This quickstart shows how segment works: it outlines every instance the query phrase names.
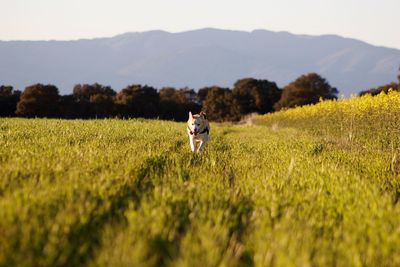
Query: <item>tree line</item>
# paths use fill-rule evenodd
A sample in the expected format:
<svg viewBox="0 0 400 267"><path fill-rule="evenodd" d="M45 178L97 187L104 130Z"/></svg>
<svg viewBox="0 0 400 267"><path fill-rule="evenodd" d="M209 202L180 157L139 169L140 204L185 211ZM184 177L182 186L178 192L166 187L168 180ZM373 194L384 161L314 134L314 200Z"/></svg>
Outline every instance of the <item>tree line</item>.
<svg viewBox="0 0 400 267"><path fill-rule="evenodd" d="M217 86L205 87L196 91L190 88L182 88L164 87L159 90L150 86L137 84L129 85L117 92L110 87L99 84L78 84L74 86L72 94L66 95L60 95L57 87L53 85L36 84L26 87L23 92L14 89L10 86L0 86L0 116L7 116L61 118L73 119L80 118L86 119L95 118L156 118L168 120L186 121L188 110L196 113L202 110L206 112L210 120L217 121L238 121L245 115L251 113L263 114L287 108L316 103L321 99L337 99L338 90L330 85L326 79L315 73L310 73L301 76L283 88L279 88L275 82L261 79L247 78L241 79L235 82L233 88L226 88Z"/></svg>
<svg viewBox="0 0 400 267"><path fill-rule="evenodd" d="M400 91L400 67L399 65L399 70L397 78L398 78L398 83L393 82L380 86L373 88L368 89L360 92L359 95L360 96L368 94L370 94L373 96L380 94L381 92L388 93L389 90L398 91Z"/></svg>
<svg viewBox="0 0 400 267"><path fill-rule="evenodd" d="M400 82L398 83L392 82L390 83L385 85L379 86L375 88L371 88L367 90L359 92L359 96L370 94L373 96L380 94L381 92L388 93L389 90L398 91L400 91ZM399 76L399 82L400 80L400 74Z"/></svg>

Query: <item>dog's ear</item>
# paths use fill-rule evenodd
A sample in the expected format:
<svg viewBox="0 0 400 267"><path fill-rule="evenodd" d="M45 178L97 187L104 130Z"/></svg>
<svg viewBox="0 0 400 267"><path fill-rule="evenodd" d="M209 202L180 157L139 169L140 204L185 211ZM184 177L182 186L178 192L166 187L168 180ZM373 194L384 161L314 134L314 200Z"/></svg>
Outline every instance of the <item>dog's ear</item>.
<svg viewBox="0 0 400 267"><path fill-rule="evenodd" d="M189 119L192 119L193 117L192 113L191 112L190 110L189 113Z"/></svg>
<svg viewBox="0 0 400 267"><path fill-rule="evenodd" d="M205 119L207 119L206 113L202 111L200 112L200 116L201 116Z"/></svg>

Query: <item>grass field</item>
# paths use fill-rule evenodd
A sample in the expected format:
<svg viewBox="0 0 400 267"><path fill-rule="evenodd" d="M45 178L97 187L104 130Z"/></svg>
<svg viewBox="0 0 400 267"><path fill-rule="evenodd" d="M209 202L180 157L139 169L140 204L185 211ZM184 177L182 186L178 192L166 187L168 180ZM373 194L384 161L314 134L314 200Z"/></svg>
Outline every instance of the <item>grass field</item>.
<svg viewBox="0 0 400 267"><path fill-rule="evenodd" d="M108 120L72 121L37 119L0 119L0 266L251 266L400 266L400 154L400 93L391 93L373 98L369 96L349 100L324 102L320 104L258 117L251 126L223 124L211 124L211 142L205 152L198 155L191 154L184 124L171 122L140 120Z"/></svg>

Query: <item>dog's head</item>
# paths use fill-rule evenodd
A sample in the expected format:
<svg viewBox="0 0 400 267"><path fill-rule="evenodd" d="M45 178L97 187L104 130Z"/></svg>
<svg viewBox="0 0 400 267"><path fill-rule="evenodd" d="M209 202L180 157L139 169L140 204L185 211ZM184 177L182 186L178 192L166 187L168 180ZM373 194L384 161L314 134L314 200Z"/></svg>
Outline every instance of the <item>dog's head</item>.
<svg viewBox="0 0 400 267"><path fill-rule="evenodd" d="M193 114L190 112L189 111L188 128L189 130L191 135L196 135L204 130L208 127L208 121L204 112L200 112L200 114L191 115Z"/></svg>

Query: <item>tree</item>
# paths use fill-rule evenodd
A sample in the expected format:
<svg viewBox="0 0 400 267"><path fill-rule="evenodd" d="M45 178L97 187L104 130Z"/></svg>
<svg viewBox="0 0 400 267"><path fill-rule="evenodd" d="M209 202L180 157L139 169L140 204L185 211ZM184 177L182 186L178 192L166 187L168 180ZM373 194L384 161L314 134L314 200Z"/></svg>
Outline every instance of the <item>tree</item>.
<svg viewBox="0 0 400 267"><path fill-rule="evenodd" d="M36 84L26 87L24 91L21 95L20 100L17 105L17 114L26 117L56 117L59 115L58 112L59 92L57 87L53 85Z"/></svg>
<svg viewBox="0 0 400 267"><path fill-rule="evenodd" d="M203 101L206 99L208 92L212 87L205 87L200 89L199 88L197 95L198 95L198 99L201 104L203 104Z"/></svg>
<svg viewBox="0 0 400 267"><path fill-rule="evenodd" d="M177 96L178 102L177 102L180 107L180 112L178 118L177 116L177 120L182 121L186 121L188 112L190 111L194 113L198 113L200 112L202 107L199 102L198 100L197 93L192 89L186 87L177 90Z"/></svg>
<svg viewBox="0 0 400 267"><path fill-rule="evenodd" d="M262 114L268 113L273 111L273 106L280 98L281 94L281 90L277 86L275 82L271 82L267 80L259 80L252 78L246 78L237 81L234 85L233 94L236 99L239 106L240 112L243 115L250 113L256 112Z"/></svg>
<svg viewBox="0 0 400 267"><path fill-rule="evenodd" d="M400 91L400 66L399 64L399 68L398 79L398 91Z"/></svg>
<svg viewBox="0 0 400 267"><path fill-rule="evenodd" d="M114 96L110 95L102 94L95 94L90 97L91 111L91 115L97 118L104 118L112 116L114 113Z"/></svg>
<svg viewBox="0 0 400 267"><path fill-rule="evenodd" d="M76 102L74 97L73 94L67 94L69 95L64 95L60 96L59 105L59 113L62 118L73 119L80 118L84 118L83 114L81 112L80 108L80 103Z"/></svg>
<svg viewBox="0 0 400 267"><path fill-rule="evenodd" d="M375 88L371 88L360 92L359 95L360 96L367 94L371 94L373 96L380 94L381 92L388 93L389 90L391 89L395 91L400 91L400 64L399 66L399 72L397 77L398 79L398 83L392 82L388 84L380 86Z"/></svg>
<svg viewBox="0 0 400 267"><path fill-rule="evenodd" d="M180 97L180 101L183 103L198 103L198 100L197 93L194 91L195 90L187 87L185 87L178 90L178 93Z"/></svg>
<svg viewBox="0 0 400 267"><path fill-rule="evenodd" d="M160 100L160 106L159 104L160 110L160 118L170 120L175 119L180 116L179 115L181 111L181 105L178 103L176 95L176 89L172 87L165 87L160 90L159 94Z"/></svg>
<svg viewBox="0 0 400 267"><path fill-rule="evenodd" d="M159 92L160 101L167 101L176 102L176 89L173 87L163 87Z"/></svg>
<svg viewBox="0 0 400 267"><path fill-rule="evenodd" d="M116 92L109 86L104 86L95 82L94 84L78 84L74 86L73 91L73 95L74 99L78 104L77 108L79 109L79 116L85 118L95 118L109 117L113 115L114 111L114 99Z"/></svg>
<svg viewBox="0 0 400 267"><path fill-rule="evenodd" d="M326 80L319 75L315 73L311 73L306 75L302 75L293 82L292 82L283 89L282 95L280 100L275 104L274 108L277 110L284 108L288 108L310 104L313 104L319 102L320 98L325 99L337 99L338 90L330 85Z"/></svg>
<svg viewBox="0 0 400 267"><path fill-rule="evenodd" d="M115 102L118 106L118 112L120 116L125 117L134 117L153 118L158 116L159 100L159 95L156 89L146 85L144 86L137 84L133 85L129 85L116 95Z"/></svg>
<svg viewBox="0 0 400 267"><path fill-rule="evenodd" d="M361 96L366 94L370 94L373 96L380 94L382 92L387 93L390 89L394 90L398 90L398 84L397 84L393 82L382 86L380 86L375 88L371 88L367 90L363 91L362 91L358 94Z"/></svg>
<svg viewBox="0 0 400 267"><path fill-rule="evenodd" d="M196 113L201 112L201 105L197 101L197 96L196 92L192 89L187 88L177 89L170 87L165 87L160 90L160 118L165 119L172 119L178 121L183 121L187 120L187 115L189 111Z"/></svg>
<svg viewBox="0 0 400 267"><path fill-rule="evenodd" d="M229 88L222 88L217 86L207 87L207 93L206 97L203 102L203 110L207 113L207 117L211 120L216 121L236 121L240 119L240 112L237 100L234 96L232 92Z"/></svg>
<svg viewBox="0 0 400 267"><path fill-rule="evenodd" d="M4 117L15 116L16 108L18 102L20 97L21 93L20 91L14 91L12 86L6 86L2 85L1 87L0 85L0 117Z"/></svg>
<svg viewBox="0 0 400 267"><path fill-rule="evenodd" d="M79 102L91 102L90 100L92 96L97 95L103 95L111 98L116 95L116 92L109 86L104 86L100 84L96 83L92 84L78 84L74 86L73 91L73 95L76 101Z"/></svg>

